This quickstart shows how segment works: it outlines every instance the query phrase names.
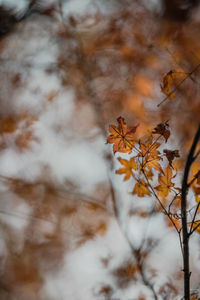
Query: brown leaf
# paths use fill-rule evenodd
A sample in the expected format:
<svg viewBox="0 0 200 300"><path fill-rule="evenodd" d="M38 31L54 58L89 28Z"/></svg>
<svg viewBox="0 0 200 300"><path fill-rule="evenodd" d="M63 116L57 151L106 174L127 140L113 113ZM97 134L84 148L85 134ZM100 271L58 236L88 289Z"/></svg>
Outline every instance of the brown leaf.
<svg viewBox="0 0 200 300"><path fill-rule="evenodd" d="M165 141L166 143L170 135L169 126L167 122L163 123L161 123L157 125L154 129L155 130L151 132L154 134L158 134L162 135L165 139Z"/></svg>
<svg viewBox="0 0 200 300"><path fill-rule="evenodd" d="M163 151L165 154L169 162L169 165L172 166L172 162L175 157L180 157L179 152L179 150L170 150L164 149Z"/></svg>

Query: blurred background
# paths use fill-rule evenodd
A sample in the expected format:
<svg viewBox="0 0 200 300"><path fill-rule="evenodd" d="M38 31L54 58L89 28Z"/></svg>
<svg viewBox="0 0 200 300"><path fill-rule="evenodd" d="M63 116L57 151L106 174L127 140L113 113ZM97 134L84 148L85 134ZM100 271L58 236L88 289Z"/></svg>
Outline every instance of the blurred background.
<svg viewBox="0 0 200 300"><path fill-rule="evenodd" d="M126 183L114 172L119 164L112 152L112 146L106 143L109 124L116 124L116 118L123 116L131 127L139 124L137 131L138 136L144 135L159 123L169 120L171 135L169 142L173 149L180 149L181 156L177 163L177 169L183 166L200 118L200 102L199 98L200 80L200 8L198 0L108 0L17 0L0 0L0 195L0 299L5 300L105 300L181 299L182 295L182 260L177 237L163 214L159 212L148 214L156 199L137 198L131 194L132 188L131 182ZM200 281L199 237L195 235L191 242L192 292L198 292ZM163 91L163 78L171 70L175 70L178 75L171 84L175 91L173 97L167 98ZM194 168L199 169L200 162Z"/></svg>

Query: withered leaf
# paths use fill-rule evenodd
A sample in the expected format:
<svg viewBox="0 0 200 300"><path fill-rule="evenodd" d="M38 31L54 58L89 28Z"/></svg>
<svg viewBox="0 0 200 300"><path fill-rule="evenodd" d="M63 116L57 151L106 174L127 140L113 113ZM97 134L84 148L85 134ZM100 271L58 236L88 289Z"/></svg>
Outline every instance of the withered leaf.
<svg viewBox="0 0 200 300"><path fill-rule="evenodd" d="M175 94L172 88L172 87L174 83L177 79L182 78L186 75L184 72L177 71L173 69L172 68L163 78L163 84L161 86L161 90L169 99L173 99L175 96Z"/></svg>
<svg viewBox="0 0 200 300"><path fill-rule="evenodd" d="M161 91L167 96L171 99L173 99L175 96L176 95L172 92L170 92L172 83L173 81L173 75L175 72L175 70L170 70L163 78L163 85L161 85Z"/></svg>
<svg viewBox="0 0 200 300"><path fill-rule="evenodd" d="M172 161L173 161L175 157L180 157L179 152L179 150L172 150L164 149L163 151L165 154L169 162L169 165L172 166Z"/></svg>
<svg viewBox="0 0 200 300"><path fill-rule="evenodd" d="M154 134L158 134L162 135L165 139L165 141L166 143L170 135L169 126L169 125L166 121L165 123L161 123L156 126L152 132Z"/></svg>

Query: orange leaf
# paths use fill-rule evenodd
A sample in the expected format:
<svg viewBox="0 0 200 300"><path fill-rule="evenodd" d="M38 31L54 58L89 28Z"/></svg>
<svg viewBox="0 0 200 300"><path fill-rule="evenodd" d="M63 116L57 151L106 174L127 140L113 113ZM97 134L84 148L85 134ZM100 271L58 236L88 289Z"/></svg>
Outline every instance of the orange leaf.
<svg viewBox="0 0 200 300"><path fill-rule="evenodd" d="M173 222L168 218L166 218L167 224L169 227L174 227L174 225L175 224L178 230L182 229L181 228L181 219L172 217L173 218ZM172 223L174 222L174 224Z"/></svg>
<svg viewBox="0 0 200 300"><path fill-rule="evenodd" d="M158 182L159 180L159 184L155 189L160 192L159 193L163 199L164 201L168 195L171 191L171 187L175 186L173 185L175 184L171 182L172 176L172 170L170 166L169 166L164 170L163 174L159 175Z"/></svg>
<svg viewBox="0 0 200 300"><path fill-rule="evenodd" d="M159 143L153 142L153 139L152 134L147 140L145 143L140 143L140 152L138 155L138 157L144 157L143 166L144 167L146 166L149 170L149 171L153 168L158 171L162 173L162 169L158 161L162 159L159 155L160 155L160 151L157 150L157 149L160 145ZM147 170L146 172L148 172Z"/></svg>
<svg viewBox="0 0 200 300"><path fill-rule="evenodd" d="M151 156L151 158L157 158L160 153L157 149L160 145L159 143L153 142L153 137L151 134L146 141L142 143L139 143L140 149L140 154L139 152L138 156L143 156L147 160L148 157Z"/></svg>
<svg viewBox="0 0 200 300"><path fill-rule="evenodd" d="M134 138L134 133L135 133L138 126L132 127L127 128L127 126L124 120L124 118L120 117L117 119L118 125L119 126L111 125L110 124L109 130L111 134L109 135L107 139L107 143L113 144L113 151L114 153L119 152L127 153L131 153L132 149L133 149L135 137Z"/></svg>
<svg viewBox="0 0 200 300"><path fill-rule="evenodd" d="M155 158L151 160L148 160L146 163L146 165L150 171L152 167L154 169L161 173L163 173L163 171L161 166L158 161L160 158Z"/></svg>
<svg viewBox="0 0 200 300"><path fill-rule="evenodd" d="M143 180L140 180L140 181L136 183L132 192L132 194L137 194L139 198L140 197L144 197L146 194L147 196L150 195L150 192L148 188L148 184Z"/></svg>
<svg viewBox="0 0 200 300"><path fill-rule="evenodd" d="M127 180L131 177L129 176L133 176L133 172L132 169L136 170L137 168L137 164L134 160L134 158L132 158L129 160L123 159L119 157L118 160L124 167L116 171L117 174L125 174L124 180Z"/></svg>
<svg viewBox="0 0 200 300"><path fill-rule="evenodd" d="M151 169L145 172L146 176L149 180L153 180L153 175L154 175Z"/></svg>

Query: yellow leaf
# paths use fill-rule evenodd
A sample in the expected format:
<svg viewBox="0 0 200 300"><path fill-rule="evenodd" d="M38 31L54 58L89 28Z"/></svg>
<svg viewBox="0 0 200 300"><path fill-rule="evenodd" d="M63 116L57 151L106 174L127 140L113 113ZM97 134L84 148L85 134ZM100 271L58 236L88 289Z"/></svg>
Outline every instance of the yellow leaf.
<svg viewBox="0 0 200 300"><path fill-rule="evenodd" d="M140 181L136 183L132 192L132 194L137 194L139 198L140 197L143 197L147 195L148 197L150 194L150 192L148 188L148 184L143 180L140 180Z"/></svg>
<svg viewBox="0 0 200 300"><path fill-rule="evenodd" d="M172 170L170 166L168 164L168 167L164 170L163 174L159 175L158 182L159 180L159 185L156 187L155 188L159 193L161 196L164 201L168 195L171 191L171 187L175 186L173 185L175 184L171 182L172 176Z"/></svg>
<svg viewBox="0 0 200 300"><path fill-rule="evenodd" d="M148 179L151 180L153 179L153 175L154 175L151 169L145 172L145 173Z"/></svg>
<svg viewBox="0 0 200 300"><path fill-rule="evenodd" d="M134 158L132 158L129 160L123 159L119 157L118 160L124 167L116 171L117 174L125 174L124 180L127 180L131 177L129 176L133 176L133 172L132 169L136 170L137 168L137 164L134 160Z"/></svg>

